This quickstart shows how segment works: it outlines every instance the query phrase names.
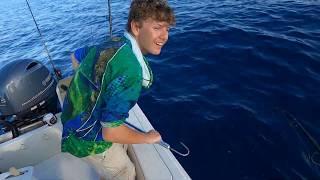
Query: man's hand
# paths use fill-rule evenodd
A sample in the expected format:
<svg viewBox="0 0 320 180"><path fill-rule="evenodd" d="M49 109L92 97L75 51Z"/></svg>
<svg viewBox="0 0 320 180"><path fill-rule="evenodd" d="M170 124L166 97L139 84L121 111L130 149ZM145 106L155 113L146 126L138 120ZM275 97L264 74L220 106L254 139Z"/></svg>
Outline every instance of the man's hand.
<svg viewBox="0 0 320 180"><path fill-rule="evenodd" d="M158 132L154 130L150 130L150 131L146 133L147 137L147 143L149 144L153 144L159 142L161 140L161 136Z"/></svg>

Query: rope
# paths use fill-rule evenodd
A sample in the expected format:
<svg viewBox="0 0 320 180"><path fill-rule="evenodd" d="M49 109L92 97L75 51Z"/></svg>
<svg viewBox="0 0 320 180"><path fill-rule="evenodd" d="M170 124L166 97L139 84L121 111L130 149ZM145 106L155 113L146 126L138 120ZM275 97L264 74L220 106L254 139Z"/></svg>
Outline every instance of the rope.
<svg viewBox="0 0 320 180"><path fill-rule="evenodd" d="M49 53L49 51L42 35L39 28L37 23L32 12L30 5L28 1L29 0L26 0L27 5L30 12L32 16L34 22L36 26L38 32L40 36L41 41L44 46L46 53L48 57L49 61L51 64L53 68L55 75L58 80L62 79L61 72L57 69L55 67L51 57Z"/></svg>

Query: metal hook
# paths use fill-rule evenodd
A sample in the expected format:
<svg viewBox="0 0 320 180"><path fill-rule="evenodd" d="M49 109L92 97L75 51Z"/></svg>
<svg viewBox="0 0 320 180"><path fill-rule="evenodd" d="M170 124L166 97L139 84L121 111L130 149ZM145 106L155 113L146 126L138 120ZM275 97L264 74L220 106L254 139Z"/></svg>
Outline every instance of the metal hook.
<svg viewBox="0 0 320 180"><path fill-rule="evenodd" d="M158 144L163 147L176 153L179 155L184 156L184 157L189 155L190 154L190 150L189 149L184 143L180 142L181 145L185 148L187 152L186 153L182 153L177 150L173 148L167 143L162 140L157 143ZM125 120L125 124L126 124L131 127L141 132L145 133L145 132L132 124L126 121Z"/></svg>
<svg viewBox="0 0 320 180"><path fill-rule="evenodd" d="M190 150L189 149L184 143L180 142L181 145L185 148L187 152L186 153L182 153L172 148L169 149L176 153L182 156L184 156L184 157L189 155L190 154Z"/></svg>
<svg viewBox="0 0 320 180"><path fill-rule="evenodd" d="M165 148L170 150L182 156L188 156L190 152L189 148L183 143L181 141L180 143L186 150L187 152L186 153L182 153L177 150L173 148L167 143L162 140L161 141L156 144L158 144Z"/></svg>

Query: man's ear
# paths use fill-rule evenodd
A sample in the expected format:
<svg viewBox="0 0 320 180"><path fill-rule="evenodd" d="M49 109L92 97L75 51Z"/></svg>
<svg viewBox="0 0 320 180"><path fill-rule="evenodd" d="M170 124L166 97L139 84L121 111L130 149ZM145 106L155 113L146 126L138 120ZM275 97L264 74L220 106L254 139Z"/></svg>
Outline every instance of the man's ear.
<svg viewBox="0 0 320 180"><path fill-rule="evenodd" d="M131 24L131 30L133 35L136 37L139 35L140 29L140 23L135 21L131 21L130 26Z"/></svg>

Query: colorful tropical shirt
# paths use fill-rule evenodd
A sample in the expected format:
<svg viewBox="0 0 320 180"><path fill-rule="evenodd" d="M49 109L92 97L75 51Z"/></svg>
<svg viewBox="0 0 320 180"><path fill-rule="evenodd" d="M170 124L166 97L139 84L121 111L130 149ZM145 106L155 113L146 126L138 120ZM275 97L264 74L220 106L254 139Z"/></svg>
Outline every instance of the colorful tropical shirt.
<svg viewBox="0 0 320 180"><path fill-rule="evenodd" d="M125 120L129 116L128 112L136 103L140 95L142 87L142 72L141 67L137 59L132 50L131 42L127 40L118 48L101 49L97 47L87 47L77 50L74 54L81 64L75 73L68 90L68 93L64 101L62 114L61 117L63 125L63 130L62 151L70 153L78 157L84 157L89 155L102 153L112 145L112 143L104 141L102 135L102 127L116 127L122 125Z"/></svg>

